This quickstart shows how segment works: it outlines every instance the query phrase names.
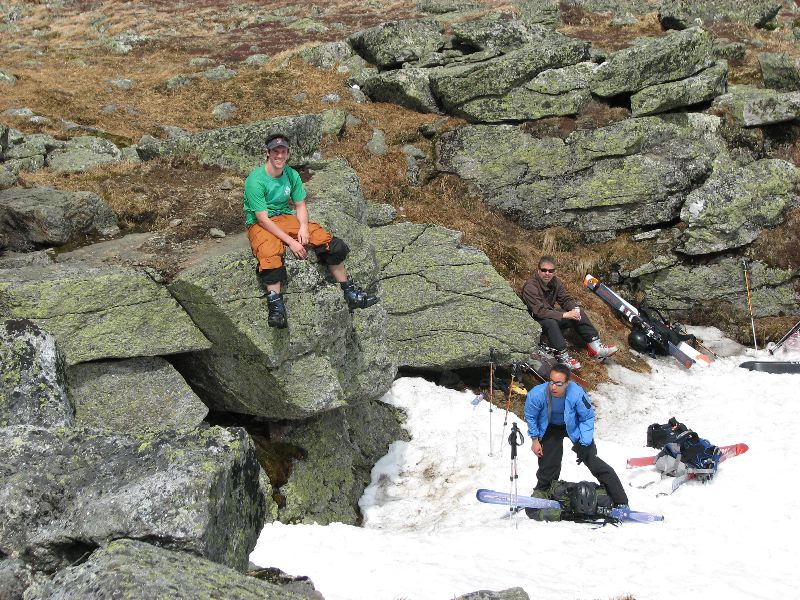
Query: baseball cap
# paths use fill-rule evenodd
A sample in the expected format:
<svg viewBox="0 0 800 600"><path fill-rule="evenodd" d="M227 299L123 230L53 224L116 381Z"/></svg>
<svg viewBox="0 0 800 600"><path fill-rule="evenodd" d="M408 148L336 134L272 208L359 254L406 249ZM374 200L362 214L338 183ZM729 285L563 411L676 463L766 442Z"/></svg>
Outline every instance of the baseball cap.
<svg viewBox="0 0 800 600"><path fill-rule="evenodd" d="M290 146L289 142L287 138L282 136L277 136L268 140L266 147L267 150L271 150L277 147L284 147L288 149Z"/></svg>

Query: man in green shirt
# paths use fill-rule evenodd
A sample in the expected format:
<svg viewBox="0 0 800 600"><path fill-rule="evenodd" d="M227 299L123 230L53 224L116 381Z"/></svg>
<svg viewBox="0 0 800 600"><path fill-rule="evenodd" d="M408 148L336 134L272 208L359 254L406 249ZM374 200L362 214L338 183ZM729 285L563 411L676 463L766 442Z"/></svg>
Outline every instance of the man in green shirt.
<svg viewBox="0 0 800 600"><path fill-rule="evenodd" d="M253 170L246 179L244 189L244 207L248 237L253 254L258 260L258 279L267 292L269 305L268 326L282 328L287 326L286 311L281 288L287 276L282 257L286 245L298 259L306 258L309 246L315 253L319 261L327 265L334 279L339 282L350 310L369 307L378 302L378 298L359 289L348 275L343 262L350 250L345 242L333 236L318 224L309 221L307 208L305 203L306 193L299 175L296 170L286 164L290 147L288 137L282 134L273 134L266 139L266 163Z"/></svg>

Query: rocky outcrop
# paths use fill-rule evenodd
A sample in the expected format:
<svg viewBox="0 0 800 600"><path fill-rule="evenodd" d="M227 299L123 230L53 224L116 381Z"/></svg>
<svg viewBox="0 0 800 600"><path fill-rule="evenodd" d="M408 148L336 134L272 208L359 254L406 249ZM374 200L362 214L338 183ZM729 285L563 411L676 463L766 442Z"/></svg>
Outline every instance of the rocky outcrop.
<svg viewBox="0 0 800 600"><path fill-rule="evenodd" d="M521 586L498 591L482 590L465 594L454 598L454 600L530 600L530 597Z"/></svg>
<svg viewBox="0 0 800 600"><path fill-rule="evenodd" d="M94 268L63 264L0 270L0 318L28 318L53 335L63 352L69 365L97 359L163 355L208 348L209 343L163 286L157 283L145 272L130 268Z"/></svg>
<svg viewBox="0 0 800 600"><path fill-rule="evenodd" d="M118 539L96 551L84 562L58 572L51 581L43 582L31 588L26 597L30 600L76 600L84 598L106 599L127 597L150 598L182 597L187 598L234 598L238 600L304 600L320 596L293 592L276 585L245 575L235 570L187 553L169 550L141 541L130 539Z"/></svg>
<svg viewBox="0 0 800 600"><path fill-rule="evenodd" d="M85 236L108 236L117 234L119 230L115 214L102 198L91 192L69 192L46 187L39 188L12 188L0 191L0 235L5 236L9 248L13 250L24 250L52 246L58 246L85 239Z"/></svg>
<svg viewBox="0 0 800 600"><path fill-rule="evenodd" d="M463 47L468 51L496 50L505 53L519 48L534 41L539 40L548 35L548 30L540 25L518 18L513 13L505 12L493 12L481 18L454 23L452 27L454 45Z"/></svg>
<svg viewBox="0 0 800 600"><path fill-rule="evenodd" d="M104 433L89 429L46 429L27 426L0 427L0 446L4 447L3 477L0 481L0 548L4 555L22 559L38 571L53 572L69 565L101 545L118 538L142 539L166 548L189 552L243 571L264 521L266 508L259 467L249 438L243 429L211 428L191 433L132 436Z"/></svg>
<svg viewBox="0 0 800 600"><path fill-rule="evenodd" d="M284 523L313 523L328 524L334 522L357 524L361 521L358 502L370 480L371 468L386 452L393 441L409 438L401 424L402 419L395 409L378 401L368 401L349 408L331 411L312 419L282 427L280 433L273 432L272 440L302 449L302 458L294 461L288 481L275 492L283 499L274 516Z"/></svg>
<svg viewBox="0 0 800 600"><path fill-rule="evenodd" d="M634 94L631 98L631 109L633 116L639 116L650 115L669 111L677 108L689 106L710 101L726 92L727 86L728 65L724 60L694 75L678 81L654 85L646 88Z"/></svg>
<svg viewBox="0 0 800 600"><path fill-rule="evenodd" d="M388 341L399 366L436 369L476 366L485 362L489 346L495 347L502 362L525 359L538 343L539 327L507 283L492 267L486 255L477 249L461 246L461 233L436 226L404 223L374 229L383 294L382 302L388 313Z"/></svg>
<svg viewBox="0 0 800 600"><path fill-rule="evenodd" d="M799 205L798 198L800 191L800 169L785 161L776 159L766 159L740 166L729 160L720 161L715 167L712 176L700 187L689 194L681 213L681 220L689 224L682 236L682 243L677 249L681 252L693 255L714 253L746 245L755 240L762 229L776 226L783 222L786 211Z"/></svg>
<svg viewBox="0 0 800 600"><path fill-rule="evenodd" d="M430 75L432 91L446 110L458 115L460 107L471 101L485 97L501 97L534 78L538 74L547 69L559 68L585 61L588 57L588 43L552 32L543 38L500 56L484 61L447 66L433 70Z"/></svg>
<svg viewBox="0 0 800 600"><path fill-rule="evenodd" d="M728 93L715 99L714 105L726 109L742 126L751 127L766 125L791 121L800 118L800 92L789 92L783 93L775 90L759 88L743 85L729 86Z"/></svg>
<svg viewBox="0 0 800 600"><path fill-rule="evenodd" d="M164 140L148 136L143 137L138 144L139 155L145 160L168 155L193 155L203 163L246 172L263 162L265 151L264 143L269 135L280 132L288 136L292 144L292 160L300 162L315 152L318 147L322 133L322 115L311 114L287 117L280 117L261 122L251 123L192 133Z"/></svg>
<svg viewBox="0 0 800 600"><path fill-rule="evenodd" d="M75 408L75 420L78 425L95 429L104 429L125 433L152 432L170 430L190 430L199 426L209 411L176 370L165 360L159 357L138 357L119 361L96 361L75 365L69 368L67 374L69 397Z"/></svg>
<svg viewBox="0 0 800 600"><path fill-rule="evenodd" d="M776 16L782 7L782 0L750 0L744 3L737 0L707 0L700 2L689 0L661 0L659 10L659 18L664 28L683 29L694 25L698 18L707 25L723 22L736 22L759 27L766 25Z"/></svg>
<svg viewBox="0 0 800 600"><path fill-rule="evenodd" d="M710 174L713 159L724 145L717 133L719 118L698 114L669 115L626 120L593 130L578 131L567 138L535 138L516 128L505 126L471 126L445 132L436 140L436 166L441 171L456 174L469 182L488 204L527 227L537 229L561 225L587 232L612 232L630 228L669 222L677 218L686 195ZM484 150L489 147L495 149L489 156Z"/></svg>
<svg viewBox="0 0 800 600"><path fill-rule="evenodd" d="M681 31L657 38L640 38L634 45L616 52L594 73L590 86L592 93L604 97L610 97L625 93L633 93L654 85L678 80L691 76L712 65L712 38L709 33L697 28Z"/></svg>
<svg viewBox="0 0 800 600"><path fill-rule="evenodd" d="M54 150L47 156L46 163L49 167L58 172L83 172L96 166L109 163L118 162L122 159L122 151L110 141L102 138L90 136L80 136L69 140L61 147Z"/></svg>
<svg viewBox="0 0 800 600"><path fill-rule="evenodd" d="M213 344L209 350L176 358L174 363L195 389L204 390L204 398L213 408L275 419L302 419L330 410L380 397L388 388L396 373L385 343L386 314L382 304L350 314L338 285L331 281L325 266L316 263L313 256L302 262L287 251L284 256L288 277L285 293L289 322L289 329L268 328L266 321L268 311L264 294L257 281L250 249L202 260L194 267L180 274L169 288ZM352 247L346 263L350 275L364 288L372 288L377 278L377 266L364 215L367 207L354 172L341 161L318 166L308 186L310 216Z"/></svg>
<svg viewBox="0 0 800 600"><path fill-rule="evenodd" d="M365 82L364 91L373 101L392 103L425 113L436 113L440 112L438 105L430 89L429 70L410 67L396 70L381 72L370 78Z"/></svg>
<svg viewBox="0 0 800 600"><path fill-rule="evenodd" d="M7 146L2 155L3 167L15 174L21 171L34 171L43 167L48 153L63 147L65 142L56 139L49 135L43 134L19 135L12 139L6 134Z"/></svg>
<svg viewBox="0 0 800 600"><path fill-rule="evenodd" d="M746 312L748 308L744 285L741 260L732 257L718 259L702 265L695 266L679 264L645 274L637 278L637 283L646 292L648 304L684 317L697 306L707 306L713 302L727 303L740 311ZM796 313L800 297L796 287L800 271L771 268L760 262L754 261L749 264L751 294L753 314L757 317Z"/></svg>
<svg viewBox="0 0 800 600"><path fill-rule="evenodd" d="M6 320L0 327L0 427L11 425L33 425L49 427L68 426L74 422L74 411L67 398L65 366L63 357L52 336L30 321L23 319Z"/></svg>
<svg viewBox="0 0 800 600"><path fill-rule="evenodd" d="M786 53L760 53L758 56L762 77L765 87L774 89L784 92L794 92L800 90L800 71L796 63L792 62Z"/></svg>
<svg viewBox="0 0 800 600"><path fill-rule="evenodd" d="M444 44L445 40L441 33L441 26L434 20L430 19L416 20L390 21L369 29L358 32L350 36L349 40L351 45L364 59L382 69L389 69L397 67L403 63L418 60L433 52L438 51Z"/></svg>

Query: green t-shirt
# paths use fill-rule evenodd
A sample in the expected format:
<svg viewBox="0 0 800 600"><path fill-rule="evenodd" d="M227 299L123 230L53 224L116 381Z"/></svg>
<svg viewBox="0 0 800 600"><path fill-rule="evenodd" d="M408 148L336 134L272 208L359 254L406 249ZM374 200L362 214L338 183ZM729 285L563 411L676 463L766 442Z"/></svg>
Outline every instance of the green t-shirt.
<svg viewBox="0 0 800 600"><path fill-rule="evenodd" d="M245 224L250 225L256 223L255 212L267 210L270 217L282 214L292 214L293 210L289 207L289 200L295 203L303 202L307 196L300 177L296 170L288 166L284 167L282 175L277 178L270 176L262 165L252 171L248 176L244 185L244 209L246 216Z"/></svg>

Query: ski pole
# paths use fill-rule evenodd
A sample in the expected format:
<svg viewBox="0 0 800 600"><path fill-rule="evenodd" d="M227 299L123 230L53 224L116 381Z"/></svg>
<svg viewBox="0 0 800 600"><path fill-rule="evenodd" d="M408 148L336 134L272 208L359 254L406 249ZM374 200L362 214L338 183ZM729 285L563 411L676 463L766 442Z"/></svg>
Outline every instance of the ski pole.
<svg viewBox="0 0 800 600"><path fill-rule="evenodd" d="M495 367L494 347L489 347L489 389L488 394L489 416L489 456L493 457L492 421L493 413L493 375Z"/></svg>
<svg viewBox="0 0 800 600"><path fill-rule="evenodd" d="M755 350L758 350L755 327L753 314L752 307L750 290L749 277L749 272L747 262L745 258L742 258L744 272L746 291L748 306L750 317Z"/></svg>
<svg viewBox="0 0 800 600"><path fill-rule="evenodd" d="M769 348L769 353L772 354L784 344L789 338L800 330L800 320L775 344Z"/></svg>
<svg viewBox="0 0 800 600"><path fill-rule="evenodd" d="M501 440L505 435L505 430L508 423L508 414L510 410L511 404L512 392L513 394L514 381L516 377L518 367L517 363L512 363L511 370L511 377L509 385L505 409L503 428L501 435ZM503 452L503 446L501 443L501 457Z"/></svg>
<svg viewBox="0 0 800 600"><path fill-rule="evenodd" d="M512 516L518 509L517 505L518 485L517 458L517 448L524 443L524 438L515 421L512 425L511 432L508 438L508 442L511 447L511 464L510 483L509 510Z"/></svg>

